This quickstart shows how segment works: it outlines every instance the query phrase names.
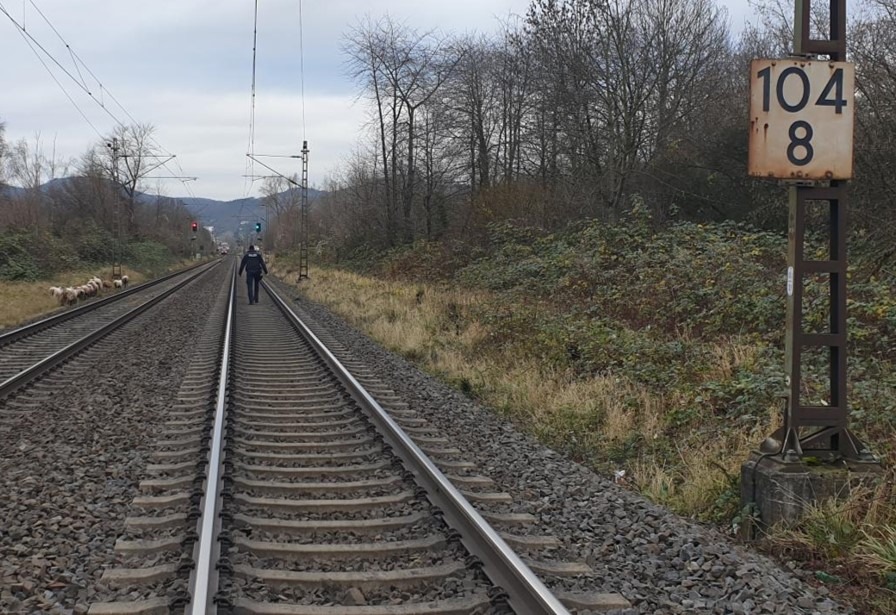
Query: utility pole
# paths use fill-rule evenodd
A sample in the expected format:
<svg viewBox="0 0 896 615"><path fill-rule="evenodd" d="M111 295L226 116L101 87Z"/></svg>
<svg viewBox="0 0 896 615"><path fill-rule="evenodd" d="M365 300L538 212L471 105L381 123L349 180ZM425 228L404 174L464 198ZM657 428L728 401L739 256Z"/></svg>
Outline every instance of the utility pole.
<svg viewBox="0 0 896 615"><path fill-rule="evenodd" d="M112 172L112 180L114 188L114 230L115 236L113 249L112 276L113 281L122 277L122 269L121 256L122 250L120 202L120 187L118 177L118 165L120 148L118 138L113 136L112 141L106 143L107 147L111 150Z"/></svg>
<svg viewBox="0 0 896 615"><path fill-rule="evenodd" d="M308 142L303 140L302 155L301 203L300 210L299 237L299 272L298 281L309 278L308 270L309 264L309 248L308 244L309 240L308 217L308 159L309 155Z"/></svg>

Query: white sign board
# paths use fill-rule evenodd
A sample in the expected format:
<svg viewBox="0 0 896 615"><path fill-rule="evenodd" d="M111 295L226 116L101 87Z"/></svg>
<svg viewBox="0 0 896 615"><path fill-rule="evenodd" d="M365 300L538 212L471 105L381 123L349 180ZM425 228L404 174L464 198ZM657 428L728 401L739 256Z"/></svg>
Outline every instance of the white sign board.
<svg viewBox="0 0 896 615"><path fill-rule="evenodd" d="M748 174L760 178L795 180L814 180L851 179L853 172L853 149L855 68L852 63L793 59L773 60L752 60L751 66L749 163Z"/></svg>

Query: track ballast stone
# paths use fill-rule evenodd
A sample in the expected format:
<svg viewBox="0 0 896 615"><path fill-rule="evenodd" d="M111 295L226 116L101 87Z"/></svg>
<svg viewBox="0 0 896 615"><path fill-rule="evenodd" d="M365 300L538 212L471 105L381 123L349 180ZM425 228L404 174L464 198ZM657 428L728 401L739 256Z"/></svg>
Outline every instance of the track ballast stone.
<svg viewBox="0 0 896 615"><path fill-rule="evenodd" d="M221 267L161 303L50 375L53 382L67 376L60 386L44 380L0 403L0 566L0 613L68 615L84 615L97 592L96 584L104 568L115 565L114 541L123 533L125 516L145 467L156 430L172 404L192 351L191 339L201 334L208 308L230 268Z"/></svg>

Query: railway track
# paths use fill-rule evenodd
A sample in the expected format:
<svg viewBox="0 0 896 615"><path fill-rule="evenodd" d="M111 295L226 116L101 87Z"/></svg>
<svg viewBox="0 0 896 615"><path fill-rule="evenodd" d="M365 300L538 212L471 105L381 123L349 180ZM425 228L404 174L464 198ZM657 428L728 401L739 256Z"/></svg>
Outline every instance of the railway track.
<svg viewBox="0 0 896 615"><path fill-rule="evenodd" d="M454 613L568 613L564 601L575 610L599 609L592 596L553 595L532 571L552 577L584 573L587 565L538 559L559 547L550 537L526 535L525 527L533 518L509 511L510 496L499 491L454 449L358 364L349 372L267 283L263 302L251 306L236 297L235 277L218 295L166 424L160 426L153 462L126 519L126 534L114 545L121 566L105 570L89 614L160 613L236 613L278 615Z"/></svg>
<svg viewBox="0 0 896 615"><path fill-rule="evenodd" d="M0 336L0 399L38 378L145 311L216 266L218 262L171 274L145 284L140 285L98 301L94 301L24 327L10 331Z"/></svg>

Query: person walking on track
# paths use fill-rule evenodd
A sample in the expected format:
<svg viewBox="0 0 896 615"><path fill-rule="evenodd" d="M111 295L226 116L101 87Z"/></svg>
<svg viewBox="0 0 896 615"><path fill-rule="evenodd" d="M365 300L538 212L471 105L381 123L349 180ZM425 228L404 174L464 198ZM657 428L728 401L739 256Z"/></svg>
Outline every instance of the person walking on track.
<svg viewBox="0 0 896 615"><path fill-rule="evenodd" d="M249 304L258 304L259 288L259 284L263 274L267 274L268 271L261 253L257 252L254 245L250 245L247 252L242 259L238 275L242 275L244 268L247 274L247 285Z"/></svg>

